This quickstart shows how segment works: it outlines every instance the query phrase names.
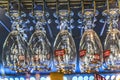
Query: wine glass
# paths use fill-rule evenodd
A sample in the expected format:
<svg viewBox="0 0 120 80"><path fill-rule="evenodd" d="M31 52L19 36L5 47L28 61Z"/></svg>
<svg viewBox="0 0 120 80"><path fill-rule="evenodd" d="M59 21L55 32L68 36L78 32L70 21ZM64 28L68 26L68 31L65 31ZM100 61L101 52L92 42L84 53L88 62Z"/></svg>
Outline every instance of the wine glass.
<svg viewBox="0 0 120 80"><path fill-rule="evenodd" d="M93 9L85 9L84 12L83 16L84 18L84 25L83 23L85 31L84 32L81 39L79 49L79 61L80 71L84 73L84 72L88 72L87 73L99 71L99 67L101 66L102 62L102 55L103 51L100 39L99 38L95 31L92 29L94 26L94 17L98 15L98 12L97 11L94 13Z"/></svg>
<svg viewBox="0 0 120 80"><path fill-rule="evenodd" d="M71 24L74 23L74 19L72 17L74 16L74 12L72 11L70 11L68 15L68 20L67 20L69 25L68 28L71 34L72 34L72 30L75 26ZM59 14L60 13L56 14L58 13L53 13L53 16L56 18L55 23L58 24L57 29L60 29L60 27L59 27L61 23L59 17L60 19Z"/></svg>
<svg viewBox="0 0 120 80"><path fill-rule="evenodd" d="M24 33L21 22L22 22L22 19L21 18L25 16L25 13L23 12L21 12L21 16L19 15L19 11L17 10L11 10L10 15L14 21L11 27L12 30L7 37L4 43L2 51L2 58L4 67L6 67L16 72L23 72L28 70L30 51L29 50L27 47L27 45L26 41L23 36L24 34Z"/></svg>
<svg viewBox="0 0 120 80"><path fill-rule="evenodd" d="M59 16L61 21L60 22L60 27L59 25L60 29L60 32L58 33L54 43L54 47L53 45L54 49L53 48L54 52L54 56L53 54L54 60L54 64L58 72L62 72L66 74L66 73L70 73L75 72L76 66L76 47L73 39L72 36L68 31L68 19L69 11L67 10L59 10Z"/></svg>
<svg viewBox="0 0 120 80"><path fill-rule="evenodd" d="M103 58L104 56L104 61L107 66L105 69L110 70L119 70L120 68L119 62L120 60L120 53L119 55L120 51L120 31L118 29L118 23L117 23L119 19L119 16L120 12L118 8L112 8L114 9L110 9L109 13L106 9L103 13L103 15L106 16L109 22L108 21L109 25L108 30L104 45L104 53Z"/></svg>
<svg viewBox="0 0 120 80"><path fill-rule="evenodd" d="M36 10L33 12L35 13L35 17L37 20L36 26L35 27L35 31L32 35L29 41L29 46L32 51L31 60L31 65L30 65L32 69L31 71L38 71L43 72L50 71L51 69L52 63L51 65L52 55L52 50L51 45L48 39L47 40L46 32L44 26L46 23L44 16L45 16L44 13L44 11Z"/></svg>
<svg viewBox="0 0 120 80"><path fill-rule="evenodd" d="M78 29L79 27L81 34L80 32L80 36L82 36L84 31L84 24L83 26L84 22L84 18L81 11L77 13L79 14L78 15L80 19L77 20L77 22L81 25L78 25Z"/></svg>

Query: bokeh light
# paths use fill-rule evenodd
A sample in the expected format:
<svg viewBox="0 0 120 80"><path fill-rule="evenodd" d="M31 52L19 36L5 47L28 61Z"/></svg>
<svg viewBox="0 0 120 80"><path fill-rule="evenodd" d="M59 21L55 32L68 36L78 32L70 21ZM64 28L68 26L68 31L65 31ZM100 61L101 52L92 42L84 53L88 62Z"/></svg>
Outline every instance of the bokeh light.
<svg viewBox="0 0 120 80"><path fill-rule="evenodd" d="M89 79L90 80L94 80L94 76L90 76Z"/></svg>
<svg viewBox="0 0 120 80"><path fill-rule="evenodd" d="M106 75L105 79L108 80L110 79L110 76L108 75Z"/></svg>
<svg viewBox="0 0 120 80"><path fill-rule="evenodd" d="M88 76L84 76L84 80L88 80Z"/></svg>
<svg viewBox="0 0 120 80"><path fill-rule="evenodd" d="M83 80L83 78L84 77L80 76L79 75L78 80Z"/></svg>
<svg viewBox="0 0 120 80"><path fill-rule="evenodd" d="M116 80L120 80L120 76L119 74L116 78Z"/></svg>
<svg viewBox="0 0 120 80"><path fill-rule="evenodd" d="M77 76L75 76L71 79L73 80L77 80Z"/></svg>
<svg viewBox="0 0 120 80"><path fill-rule="evenodd" d="M35 78L34 77L30 77L30 80L35 80Z"/></svg>
<svg viewBox="0 0 120 80"><path fill-rule="evenodd" d="M111 80L114 80L115 79L115 75L112 75L111 78Z"/></svg>
<svg viewBox="0 0 120 80"><path fill-rule="evenodd" d="M12 78L10 78L10 80L15 80Z"/></svg>
<svg viewBox="0 0 120 80"><path fill-rule="evenodd" d="M46 80L46 78L45 77L41 77L41 79L39 80Z"/></svg>
<svg viewBox="0 0 120 80"><path fill-rule="evenodd" d="M46 80L50 80L50 79L49 75L46 79Z"/></svg>
<svg viewBox="0 0 120 80"><path fill-rule="evenodd" d="M21 80L25 80L22 76L20 79Z"/></svg>
<svg viewBox="0 0 120 80"><path fill-rule="evenodd" d="M8 80L8 78L4 78L3 80Z"/></svg>
<svg viewBox="0 0 120 80"><path fill-rule="evenodd" d="M67 76L66 78L64 75L63 80L67 80Z"/></svg>
<svg viewBox="0 0 120 80"><path fill-rule="evenodd" d="M19 80L19 78L15 78L15 80Z"/></svg>

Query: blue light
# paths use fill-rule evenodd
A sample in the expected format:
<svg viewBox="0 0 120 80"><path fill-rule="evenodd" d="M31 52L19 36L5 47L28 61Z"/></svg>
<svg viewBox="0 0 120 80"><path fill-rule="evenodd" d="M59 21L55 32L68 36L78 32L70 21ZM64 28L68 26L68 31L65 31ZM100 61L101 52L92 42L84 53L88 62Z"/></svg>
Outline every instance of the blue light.
<svg viewBox="0 0 120 80"><path fill-rule="evenodd" d="M10 78L10 80L15 80L12 78Z"/></svg>
<svg viewBox="0 0 120 80"><path fill-rule="evenodd" d="M71 79L73 80L77 80L77 77L75 76Z"/></svg>
<svg viewBox="0 0 120 80"><path fill-rule="evenodd" d="M0 64L0 74L2 78L2 75L5 75L4 66L3 68L2 64Z"/></svg>
<svg viewBox="0 0 120 80"><path fill-rule="evenodd" d="M88 76L84 76L84 80L88 80Z"/></svg>
<svg viewBox="0 0 120 80"><path fill-rule="evenodd" d="M110 78L110 76L108 75L104 78L107 80L111 79Z"/></svg>
<svg viewBox="0 0 120 80"><path fill-rule="evenodd" d="M21 80L25 80L22 76L20 79Z"/></svg>
<svg viewBox="0 0 120 80"><path fill-rule="evenodd" d="M89 79L90 80L94 80L94 76L90 76Z"/></svg>
<svg viewBox="0 0 120 80"><path fill-rule="evenodd" d="M5 31L6 29L9 33L10 32L9 28L1 21L0 20L0 24L1 24L4 29L5 27Z"/></svg>
<svg viewBox="0 0 120 80"><path fill-rule="evenodd" d="M105 75L101 74L101 76L105 78Z"/></svg>
<svg viewBox="0 0 120 80"><path fill-rule="evenodd" d="M0 80L5 80L5 79L1 77Z"/></svg>
<svg viewBox="0 0 120 80"><path fill-rule="evenodd" d="M31 77L30 80L35 80L35 78L33 77Z"/></svg>
<svg viewBox="0 0 120 80"><path fill-rule="evenodd" d="M46 80L46 78L45 77L41 77L41 79L39 80Z"/></svg>
<svg viewBox="0 0 120 80"><path fill-rule="evenodd" d="M83 80L83 78L84 77L80 76L79 75L78 80Z"/></svg>
<svg viewBox="0 0 120 80"><path fill-rule="evenodd" d="M66 78L64 75L63 80L67 80L67 76Z"/></svg>
<svg viewBox="0 0 120 80"><path fill-rule="evenodd" d="M19 78L15 78L15 80L19 80Z"/></svg>
<svg viewBox="0 0 120 80"><path fill-rule="evenodd" d="M3 80L8 80L8 78L4 78Z"/></svg>

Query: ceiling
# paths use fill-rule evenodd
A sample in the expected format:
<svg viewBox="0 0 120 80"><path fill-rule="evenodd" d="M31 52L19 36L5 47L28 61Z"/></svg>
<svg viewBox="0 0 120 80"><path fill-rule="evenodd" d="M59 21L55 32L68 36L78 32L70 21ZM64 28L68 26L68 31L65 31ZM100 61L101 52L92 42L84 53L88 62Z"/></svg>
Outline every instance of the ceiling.
<svg viewBox="0 0 120 80"><path fill-rule="evenodd" d="M0 5L1 7L6 9L7 10L11 9L10 8L11 3L12 5L16 5L14 4L21 6L19 7L24 7L24 9L30 10L34 9L32 8L35 7L37 5L43 5L43 1L44 1L46 6L50 9L55 9L56 7L56 3L58 6L59 3L60 7L62 5L68 5L69 3L69 7L72 9L73 8L80 8L81 4L81 0L0 0ZM95 0L97 7L100 7L105 6L106 0ZM93 4L93 0L84 0L84 4L85 6L92 5ZM116 0L109 0L110 3L116 2ZM57 3L58 1L58 4Z"/></svg>

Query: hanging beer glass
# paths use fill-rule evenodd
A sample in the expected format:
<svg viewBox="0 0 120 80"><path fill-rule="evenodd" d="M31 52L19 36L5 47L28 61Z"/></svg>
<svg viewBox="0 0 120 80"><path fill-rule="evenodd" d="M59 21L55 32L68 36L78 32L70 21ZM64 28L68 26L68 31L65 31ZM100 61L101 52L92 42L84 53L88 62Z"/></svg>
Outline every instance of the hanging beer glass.
<svg viewBox="0 0 120 80"><path fill-rule="evenodd" d="M32 69L32 71L38 71L43 72L50 71L51 69L52 63L51 65L52 55L52 50L51 45L48 39L47 40L46 32L44 26L46 22L45 21L45 17L44 13L45 13L44 11L36 10L34 12L35 17L37 20L37 22L35 28L36 28L34 33L32 35L29 42L29 46L32 51L31 60L31 65L30 65Z"/></svg>
<svg viewBox="0 0 120 80"><path fill-rule="evenodd" d="M76 66L76 47L73 39L72 36L68 31L68 20L67 20L69 15L69 11L67 10L59 10L58 13L61 21L60 22L60 31L57 36L54 43L54 64L58 72L68 73L75 72Z"/></svg>
<svg viewBox="0 0 120 80"><path fill-rule="evenodd" d="M85 30L81 39L79 49L79 61L80 71L84 73L87 73L99 71L99 67L101 66L102 62L102 53L103 51L100 39L99 38L95 31L91 28L95 27L92 25L94 25L95 17L96 15L97 17L98 13L96 10L90 9L85 9L83 14L84 20L84 28Z"/></svg>
<svg viewBox="0 0 120 80"><path fill-rule="evenodd" d="M23 12L22 11L20 16L19 13L19 11L15 10L11 10L10 15L14 21L13 22L12 27L11 25L12 31L13 32L10 32L5 41L3 47L2 54L2 58L4 67L6 67L14 71L19 72L23 72L28 70L29 68L28 69L29 61L29 55L30 57L29 53L30 54L29 48L28 50L26 41L23 36L24 34L24 32L22 26L21 22L22 24L22 19L20 18L25 17L25 13Z"/></svg>
<svg viewBox="0 0 120 80"><path fill-rule="evenodd" d="M105 40L104 47L104 53L103 58L104 56L104 61L107 66L105 69L110 70L119 70L120 68L120 31L118 29L118 24L119 16L120 12L118 8L112 8L114 9L110 9L109 12L106 10L103 12L103 15L107 17L109 26L108 29L107 35Z"/></svg>

